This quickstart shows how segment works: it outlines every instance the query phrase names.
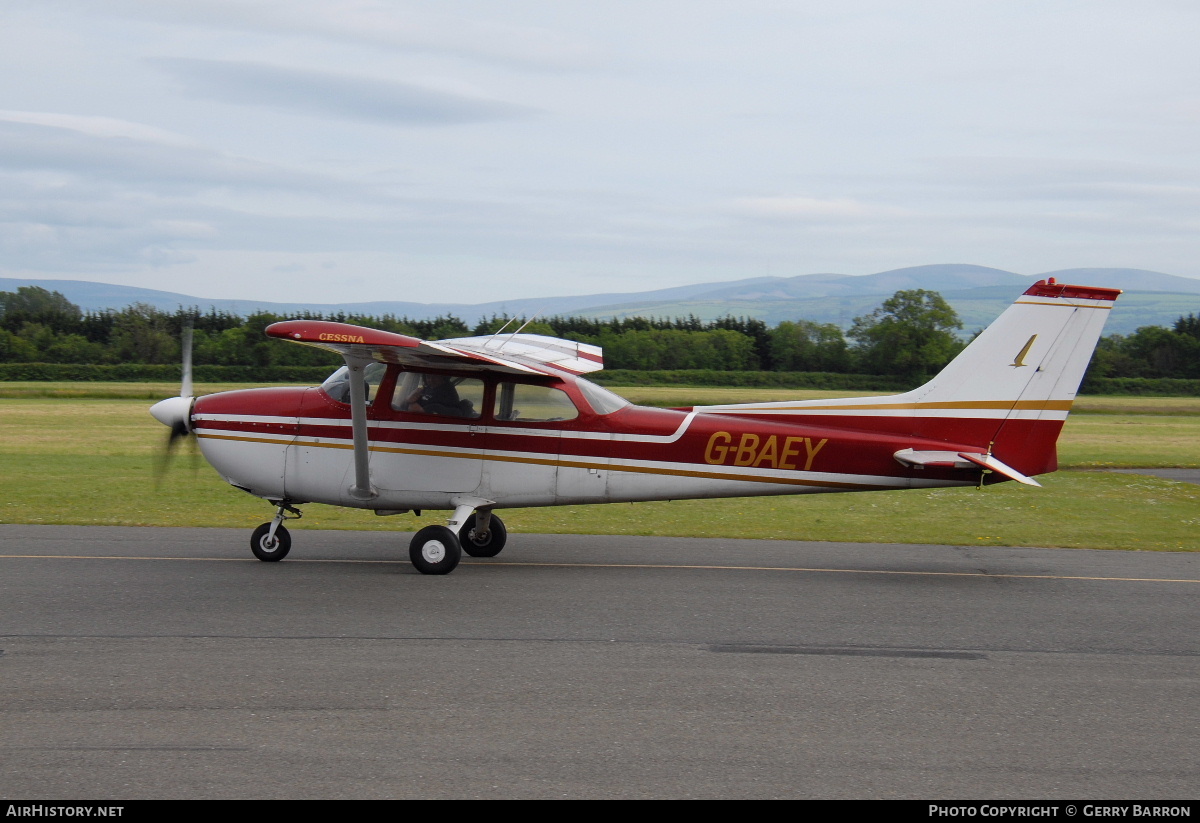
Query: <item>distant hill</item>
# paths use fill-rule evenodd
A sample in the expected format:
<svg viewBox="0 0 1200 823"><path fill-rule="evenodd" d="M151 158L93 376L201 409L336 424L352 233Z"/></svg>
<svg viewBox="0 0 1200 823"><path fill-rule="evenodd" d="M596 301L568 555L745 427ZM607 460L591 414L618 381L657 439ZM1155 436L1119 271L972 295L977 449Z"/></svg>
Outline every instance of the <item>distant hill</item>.
<svg viewBox="0 0 1200 823"><path fill-rule="evenodd" d="M988 324L1027 287L1036 280L1054 277L1060 282L1120 288L1126 292L1117 303L1104 332L1127 334L1146 324L1169 326L1183 314L1200 314L1200 280L1145 270L1112 268L1069 269L1028 276L970 264L940 264L897 269L869 275L813 274L790 277L762 277L677 287L634 293L614 293L544 298L522 298L478 304L377 301L336 304L309 304L205 298L163 291L80 281L0 278L0 291L13 291L19 286L34 285L61 293L86 310L118 309L139 301L169 311L182 307L212 308L243 315L262 310L283 314L305 311L375 315L390 314L418 319L453 313L471 323L494 314L525 315L577 315L600 318L640 316L677 317L693 314L707 321L726 315L756 317L772 325L784 320L806 319L849 327L855 317L872 311L884 298L901 289L922 288L940 292L960 314L968 335Z"/></svg>

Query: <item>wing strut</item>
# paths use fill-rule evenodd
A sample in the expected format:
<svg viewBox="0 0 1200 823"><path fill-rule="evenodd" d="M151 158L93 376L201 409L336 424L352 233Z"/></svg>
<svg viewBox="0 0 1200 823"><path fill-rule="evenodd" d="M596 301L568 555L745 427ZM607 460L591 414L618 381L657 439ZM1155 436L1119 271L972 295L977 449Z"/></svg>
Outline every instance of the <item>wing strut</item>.
<svg viewBox="0 0 1200 823"><path fill-rule="evenodd" d="M372 486L370 480L368 432L366 402L366 387L364 369L373 360L356 358L347 354L344 358L349 371L350 399L354 453L355 483L348 489L351 496L359 500L368 500L376 497L378 493Z"/></svg>

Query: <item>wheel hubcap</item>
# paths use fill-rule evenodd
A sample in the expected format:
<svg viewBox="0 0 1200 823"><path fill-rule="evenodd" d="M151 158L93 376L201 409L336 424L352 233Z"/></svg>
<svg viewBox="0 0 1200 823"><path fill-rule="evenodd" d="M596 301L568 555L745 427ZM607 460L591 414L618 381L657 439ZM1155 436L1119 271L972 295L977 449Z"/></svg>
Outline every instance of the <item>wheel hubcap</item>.
<svg viewBox="0 0 1200 823"><path fill-rule="evenodd" d="M446 557L446 551L444 546L440 541L432 540L426 542L423 546L421 552L423 559L431 563L439 563Z"/></svg>

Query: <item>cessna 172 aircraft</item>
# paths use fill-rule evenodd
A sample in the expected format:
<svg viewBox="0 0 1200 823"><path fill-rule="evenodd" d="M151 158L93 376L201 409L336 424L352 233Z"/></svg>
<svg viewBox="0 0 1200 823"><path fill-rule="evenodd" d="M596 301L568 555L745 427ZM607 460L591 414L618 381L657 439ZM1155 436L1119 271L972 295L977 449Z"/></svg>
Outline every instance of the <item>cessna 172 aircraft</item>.
<svg viewBox="0 0 1200 823"><path fill-rule="evenodd" d="M300 516L297 506L309 502L370 509L381 515L449 509L448 525L427 525L411 539L410 560L422 574L445 574L456 568L462 553L493 557L505 546L506 529L494 510L515 507L965 486L1010 480L1037 486L1032 476L1056 470L1056 442L1119 289L1059 285L1052 279L1036 283L926 385L899 395L662 409L639 407L579 376L603 368L599 347L518 332L430 342L355 325L296 319L268 326L267 336L336 351L346 362L318 388L272 388L232 391L192 398L190 365L185 361L182 395L156 403L150 414L172 428L171 438L194 433L204 457L228 483L273 504L277 515L254 531L250 546L260 561L281 561L292 542L283 521Z"/></svg>

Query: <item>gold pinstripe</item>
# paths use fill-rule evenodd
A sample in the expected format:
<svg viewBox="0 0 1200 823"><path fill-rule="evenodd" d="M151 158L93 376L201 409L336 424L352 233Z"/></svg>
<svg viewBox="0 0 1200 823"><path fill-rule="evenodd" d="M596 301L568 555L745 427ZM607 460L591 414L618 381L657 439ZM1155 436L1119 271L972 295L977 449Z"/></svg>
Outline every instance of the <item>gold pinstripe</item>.
<svg viewBox="0 0 1200 823"><path fill-rule="evenodd" d="M1038 301L1033 301L1017 300L1013 305L1034 305L1039 306L1062 307L1087 308L1092 309L1111 310L1113 305L1097 305L1074 303L1050 303ZM1103 298L1094 298L1098 300Z"/></svg>
<svg viewBox="0 0 1200 823"><path fill-rule="evenodd" d="M897 403L791 406L721 407L702 407L703 413L747 413L767 411L809 411L844 410L869 411L874 410L996 410L1010 411L1014 410L1029 411L1070 411L1073 404L1072 400L1054 401L1042 401L954 401L919 403Z"/></svg>

